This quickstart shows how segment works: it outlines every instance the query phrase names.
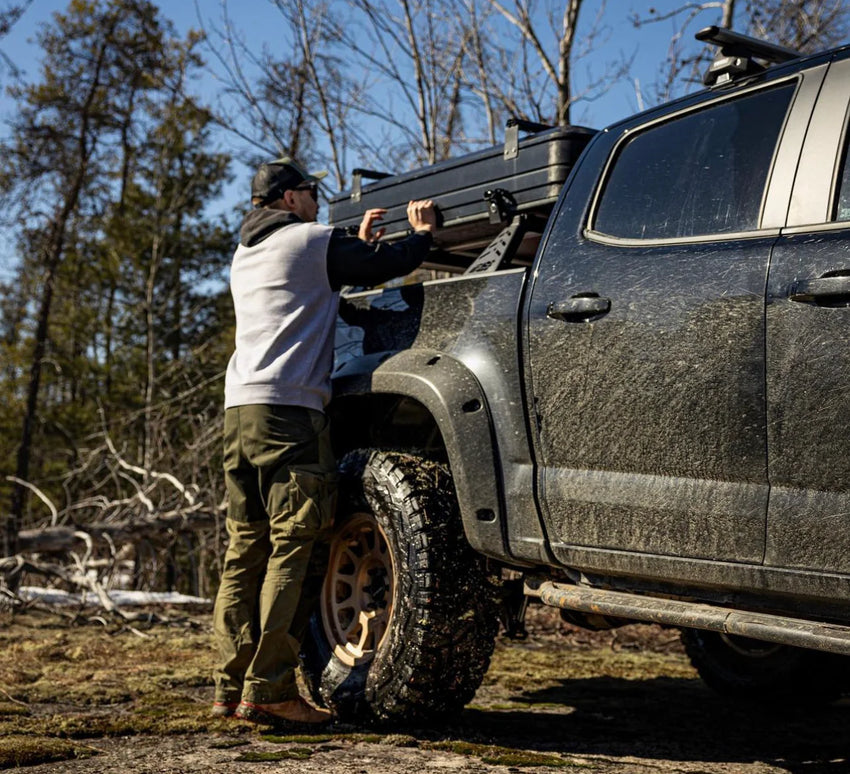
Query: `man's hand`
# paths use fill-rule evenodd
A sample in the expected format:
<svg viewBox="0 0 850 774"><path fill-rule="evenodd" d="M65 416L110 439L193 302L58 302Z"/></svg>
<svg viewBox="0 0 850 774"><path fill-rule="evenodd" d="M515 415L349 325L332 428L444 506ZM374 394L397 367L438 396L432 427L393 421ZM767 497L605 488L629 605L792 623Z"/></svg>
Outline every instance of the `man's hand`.
<svg viewBox="0 0 850 774"><path fill-rule="evenodd" d="M433 201L429 200L419 200L417 201L410 201L407 208L407 214L410 225L416 231L428 231L432 233L437 229L437 219Z"/></svg>
<svg viewBox="0 0 850 774"><path fill-rule="evenodd" d="M377 208L366 210L359 228L358 235L361 240L368 242L374 242L381 238L385 232L385 228L379 228L374 234L372 231L373 224L382 219L387 209Z"/></svg>

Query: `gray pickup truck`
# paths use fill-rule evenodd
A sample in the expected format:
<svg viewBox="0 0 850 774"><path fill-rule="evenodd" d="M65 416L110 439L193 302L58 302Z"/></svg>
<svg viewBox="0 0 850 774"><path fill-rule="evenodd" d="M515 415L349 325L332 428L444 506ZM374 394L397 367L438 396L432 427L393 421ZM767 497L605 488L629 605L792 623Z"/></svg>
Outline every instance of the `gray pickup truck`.
<svg viewBox="0 0 850 774"><path fill-rule="evenodd" d="M332 416L342 475L341 497L327 580L302 656L314 697L344 715L423 720L457 710L470 700L485 674L500 620L509 634L519 634L529 598L560 608L569 621L597 629L641 620L680 627L689 657L707 683L723 693L746 699L831 700L843 691L850 644L850 46L806 56L714 27L697 35L719 49L703 90L584 136L544 223L534 202L525 212L511 192L488 191L488 206L502 230L483 253L471 246L469 219L446 225L447 245L433 263L467 269L448 278L347 295L342 304ZM391 191L394 179L366 184L355 198L365 208L370 189ZM430 178L427 168L414 176L421 186Z"/></svg>

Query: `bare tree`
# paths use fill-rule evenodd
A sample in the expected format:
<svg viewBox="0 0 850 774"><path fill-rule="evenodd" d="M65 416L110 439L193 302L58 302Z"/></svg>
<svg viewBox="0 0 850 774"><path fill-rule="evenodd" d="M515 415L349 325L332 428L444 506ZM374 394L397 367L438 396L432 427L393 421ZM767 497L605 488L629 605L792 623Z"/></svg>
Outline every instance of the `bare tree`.
<svg viewBox="0 0 850 774"><path fill-rule="evenodd" d="M668 100L683 89L702 82L702 78L714 54L713 50L695 44L692 37L696 27L712 24L731 29L739 29L744 33L807 53L835 45L845 40L850 22L850 9L843 0L745 0L718 0L714 2L684 3L664 13L651 10L646 16L636 15L632 18L635 26L673 20L676 26L670 42L666 61L655 89L654 98L658 101Z"/></svg>
<svg viewBox="0 0 850 774"><path fill-rule="evenodd" d="M448 155L465 136L465 100L470 96L462 69L468 50L468 25L448 7L431 0L272 0L280 13L287 54L283 56L249 45L227 14L227 0L222 0L221 25L204 22L225 90L221 123L242 137L253 148L270 148L310 162L320 157L332 170L337 189L346 187L349 155L356 154L365 166L393 167L433 162ZM240 114L252 117L250 121L240 120Z"/></svg>
<svg viewBox="0 0 850 774"><path fill-rule="evenodd" d="M750 0L746 3L747 31L754 36L782 44L805 53L809 53L845 42L850 22L850 9L844 0Z"/></svg>
<svg viewBox="0 0 850 774"><path fill-rule="evenodd" d="M348 152L357 129L349 119L351 111L361 100L362 85L350 75L340 48L343 33L341 21L324 0L273 0L281 14L280 39L288 44L272 51L267 47L258 49L233 22L228 9L228 0L221 0L219 23L201 18L208 40L208 50L217 64L217 76L224 86L217 110L220 125L241 140L247 148L242 159L252 166L260 156L288 155L310 164L320 158L332 168L337 188L345 187ZM279 49L288 50L282 57Z"/></svg>
<svg viewBox="0 0 850 774"><path fill-rule="evenodd" d="M250 153L268 156L285 154L305 159L312 151L313 126L309 118L310 110L308 106L310 75L300 57L281 58L250 43L232 21L227 0L221 0L219 23L203 17L198 2L196 6L199 19L205 31L208 52L217 65L213 72L221 86L216 118L219 124L246 144Z"/></svg>
<svg viewBox="0 0 850 774"><path fill-rule="evenodd" d="M467 60L469 73L464 76L470 89L481 101L486 119L486 137L489 144L495 144L497 140L497 123L498 109L495 96L495 89L491 82L495 80L490 71L488 50L482 17L477 0L464 0L460 10L469 18L469 35L467 45Z"/></svg>
<svg viewBox="0 0 850 774"><path fill-rule="evenodd" d="M455 145L463 140L463 92L462 67L466 56L469 29L451 9L451 5L428 0L349 0L352 11L352 27L357 31L349 37L348 44L358 65L373 76L372 92L380 96L365 98L358 110L360 116L385 128L382 143L369 143L364 149L386 157L386 138L390 138L390 151L405 156L408 165L415 163L432 163L448 156Z"/></svg>
<svg viewBox="0 0 850 774"><path fill-rule="evenodd" d="M569 109L571 104L570 73L571 55L575 39L579 13L584 0L569 0L565 3L560 25L560 30L556 32L557 44L557 52L554 57L543 44L537 23L532 16L532 6L530 0L522 0L515 2L512 10L500 0L489 0L491 6L513 25L521 36L523 43L531 48L555 91L556 96L554 113L556 123L565 124L569 122Z"/></svg>
<svg viewBox="0 0 850 774"><path fill-rule="evenodd" d="M292 29L296 31L301 64L308 77L308 84L314 97L313 121L317 124L329 149L331 164L338 188L344 187L346 178L345 151L349 133L347 123L348 104L351 94L341 89L347 80L332 53L322 51L323 47L341 39L342 32L327 3L317 1L310 4L304 0L275 0L275 4Z"/></svg>
<svg viewBox="0 0 850 774"><path fill-rule="evenodd" d="M672 98L683 82L687 84L701 83L702 75L712 59L712 53L704 47L695 49L691 39L695 21L699 18L705 19L707 13L712 13L721 27L733 29L736 0L718 0L714 2L686 3L662 14L651 8L647 16L635 15L632 20L635 27L672 20L676 25L667 50L666 60L660 69L660 75L655 84L652 102L663 102Z"/></svg>
<svg viewBox="0 0 850 774"><path fill-rule="evenodd" d="M604 1L595 17L585 18L579 28L583 0L568 0L566 7L552 0L272 0L284 23L281 39L287 41L286 56L258 53L235 28L227 13L227 0L222 0L222 22L219 30L204 22L230 104L221 121L255 148L273 146L310 162L320 156L333 170L337 189L345 187L348 156L360 156L362 166L398 169L436 161L483 144L494 144L505 120L511 116L551 124L568 124L574 104L599 97L629 71L630 64L624 57L588 71L581 88L576 89L575 68L608 40Z"/></svg>
<svg viewBox="0 0 850 774"><path fill-rule="evenodd" d="M583 0L569 0L564 4L546 1L542 5L530 0L467 0L466 13L476 21L471 37L470 58L472 65L467 71L468 85L484 102L489 126L493 124L494 105L499 105L502 114L539 122L562 125L570 123L575 103L597 99L629 71L631 62L623 56L586 72L581 89L577 90L575 74L582 60L592 53L597 53L607 42L611 30L605 25L606 3L602 2L590 22L584 22Z"/></svg>

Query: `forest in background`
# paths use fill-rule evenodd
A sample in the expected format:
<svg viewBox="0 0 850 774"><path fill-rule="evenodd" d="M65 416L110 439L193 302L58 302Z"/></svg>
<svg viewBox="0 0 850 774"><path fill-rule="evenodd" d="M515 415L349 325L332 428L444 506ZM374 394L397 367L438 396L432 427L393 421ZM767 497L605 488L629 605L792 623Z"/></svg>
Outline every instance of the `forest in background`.
<svg viewBox="0 0 850 774"><path fill-rule="evenodd" d="M223 490L220 468L223 374L232 345L233 321L226 278L238 223L236 214L210 214L237 169L283 153L332 171L325 194L346 189L354 159L376 157L398 172L498 142L507 117L567 125L576 102L593 98L631 73L628 57L613 56L577 89L574 68L589 51L612 46L605 19L624 10L597 5L590 21L583 0L270 0L290 37L287 57L253 45L220 3L218 16L185 35L178 34L165 9L148 0L75 0L40 26L41 69L26 77L1 47L33 0L0 3L0 79L18 109L2 136L0 193L10 268L0 290L0 507L3 518L0 588L7 601L23 583L50 583L100 594L116 585L211 595L222 550ZM807 52L846 41L850 14L839 0L726 0L630 14L635 27L673 20L677 31L659 57L659 79L639 96L647 106L697 87L708 54L692 41L695 20L730 27ZM203 74L214 75L215 93L199 92Z"/></svg>

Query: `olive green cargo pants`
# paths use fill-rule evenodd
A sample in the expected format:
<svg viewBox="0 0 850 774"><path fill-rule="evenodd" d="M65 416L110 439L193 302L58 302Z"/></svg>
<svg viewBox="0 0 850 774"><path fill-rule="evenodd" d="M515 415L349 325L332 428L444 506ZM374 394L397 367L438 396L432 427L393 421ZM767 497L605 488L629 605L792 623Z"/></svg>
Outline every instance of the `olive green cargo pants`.
<svg viewBox="0 0 850 774"><path fill-rule="evenodd" d="M322 586L327 563L327 541L333 517L336 475L327 418L320 412L297 406L250 405L226 409L224 465L229 504L226 523L229 541L214 610L214 632L220 659L214 673L217 701L230 702L275 703L297 697L295 674L301 641Z"/></svg>

